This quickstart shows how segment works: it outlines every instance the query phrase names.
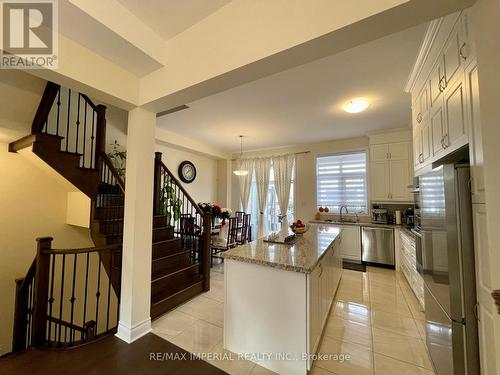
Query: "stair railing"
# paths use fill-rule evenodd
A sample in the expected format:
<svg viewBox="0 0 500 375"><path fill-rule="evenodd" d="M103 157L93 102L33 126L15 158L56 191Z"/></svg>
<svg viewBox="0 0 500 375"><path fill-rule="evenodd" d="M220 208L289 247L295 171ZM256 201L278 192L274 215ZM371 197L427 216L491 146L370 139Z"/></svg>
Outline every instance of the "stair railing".
<svg viewBox="0 0 500 375"><path fill-rule="evenodd" d="M43 133L62 137L61 150L80 155L80 167L94 169L98 167L101 152L105 150L105 143L106 121L105 117L106 109L105 105L95 105L88 96L48 81L32 124L32 134Z"/></svg>
<svg viewBox="0 0 500 375"><path fill-rule="evenodd" d="M193 261L199 263L200 269L200 273L203 277L203 281L204 291L208 291L210 284L210 252L211 230L211 214L202 211L198 205L192 198L177 179L165 165L162 161L162 152L155 152L155 158L154 181L154 198L153 207L155 215L165 215L167 218L167 224L174 227L174 234L182 239L184 248L191 250L191 256Z"/></svg>
<svg viewBox="0 0 500 375"><path fill-rule="evenodd" d="M52 237L38 238L37 255L25 278L17 280L13 348L14 352L33 346L37 347L42 346L62 348L80 345L116 332L118 320L120 293L112 288L113 273L121 275L121 244L97 248L69 249L51 249ZM106 272L102 259L108 259L110 272Z"/></svg>

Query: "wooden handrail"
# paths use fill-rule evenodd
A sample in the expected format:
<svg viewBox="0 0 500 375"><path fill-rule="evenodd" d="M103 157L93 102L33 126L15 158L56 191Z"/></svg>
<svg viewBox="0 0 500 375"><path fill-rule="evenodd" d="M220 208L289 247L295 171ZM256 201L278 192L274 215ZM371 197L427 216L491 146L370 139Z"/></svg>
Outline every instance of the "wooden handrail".
<svg viewBox="0 0 500 375"><path fill-rule="evenodd" d="M98 110L97 108L98 106L94 104L90 98L86 95L84 94L80 94L81 96L87 103L89 105L96 111Z"/></svg>
<svg viewBox="0 0 500 375"><path fill-rule="evenodd" d="M182 185L161 160L155 159L166 172L167 173L169 177L185 196L195 209L197 213L203 217L204 213L199 206L192 198Z"/></svg>
<svg viewBox="0 0 500 375"><path fill-rule="evenodd" d="M110 170L114 177L117 181L123 193L125 192L125 183L119 174L106 153L103 151L101 151L101 156L102 160Z"/></svg>
<svg viewBox="0 0 500 375"><path fill-rule="evenodd" d="M30 267L20 286L20 289L25 289L29 284L34 277L35 276L36 264L36 259L34 259Z"/></svg>
<svg viewBox="0 0 500 375"><path fill-rule="evenodd" d="M41 132L47 119L57 94L60 89L60 85L57 84L50 81L48 81L38 107L32 123L32 134L36 134Z"/></svg>
<svg viewBox="0 0 500 375"><path fill-rule="evenodd" d="M98 252L102 252L118 250L122 248L122 244L114 244L110 245L101 247L78 248L72 249L46 249L42 250L42 253L47 254L63 255L88 253Z"/></svg>

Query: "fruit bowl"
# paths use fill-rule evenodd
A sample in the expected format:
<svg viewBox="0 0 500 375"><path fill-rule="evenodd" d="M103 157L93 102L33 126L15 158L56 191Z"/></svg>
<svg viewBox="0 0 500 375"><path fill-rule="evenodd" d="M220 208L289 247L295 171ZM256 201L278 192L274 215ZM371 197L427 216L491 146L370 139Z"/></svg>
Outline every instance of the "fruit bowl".
<svg viewBox="0 0 500 375"><path fill-rule="evenodd" d="M294 234L299 235L301 235L305 233L309 228L299 220L298 220L291 225L290 224L290 228Z"/></svg>

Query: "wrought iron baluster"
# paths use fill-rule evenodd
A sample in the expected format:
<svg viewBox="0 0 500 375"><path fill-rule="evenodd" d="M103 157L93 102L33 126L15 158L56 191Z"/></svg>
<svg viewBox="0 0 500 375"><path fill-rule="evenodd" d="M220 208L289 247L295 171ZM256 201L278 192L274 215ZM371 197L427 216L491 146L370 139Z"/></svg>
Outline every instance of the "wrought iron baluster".
<svg viewBox="0 0 500 375"><path fill-rule="evenodd" d="M71 89L68 89L68 108L67 119L66 138L66 152L68 152L69 146L69 133L70 123L71 105Z"/></svg>
<svg viewBox="0 0 500 375"><path fill-rule="evenodd" d="M62 325L61 325L63 309L63 305L64 297L63 299L64 293L64 284L65 266L65 262L66 254L62 254L62 266L61 287L60 296L59 317L59 321L58 326L59 324L58 339L58 345L62 344L61 343Z"/></svg>
<svg viewBox="0 0 500 375"><path fill-rule="evenodd" d="M110 252L109 272L108 289L107 309L106 320L106 333L109 329L109 317L110 311L111 291L111 284L113 273L113 254L114 253Z"/></svg>
<svg viewBox="0 0 500 375"><path fill-rule="evenodd" d="M85 279L84 296L83 315L82 327L85 327L86 323L85 318L86 318L87 300L88 281L89 271L89 258L90 254L91 253L87 252L86 259L86 264Z"/></svg>
<svg viewBox="0 0 500 375"><path fill-rule="evenodd" d="M77 154L79 150L79 146L78 139L79 141L80 122L80 107L81 95L82 94L78 93L77 102L77 112L76 131L75 150L75 151ZM81 165L81 158L80 160L80 167Z"/></svg>
<svg viewBox="0 0 500 375"><path fill-rule="evenodd" d="M76 299L75 296L76 273L77 267L77 255L79 254L74 254L73 274L72 287L72 294L70 300L71 305L70 320L71 327L70 330L70 341L74 341L74 334L75 332L73 328L74 308L74 304Z"/></svg>
<svg viewBox="0 0 500 375"><path fill-rule="evenodd" d="M61 86L58 91L57 107L56 128L56 135L59 135L59 131L60 115L61 97L61 88L62 90Z"/></svg>
<svg viewBox="0 0 500 375"><path fill-rule="evenodd" d="M95 162L95 147L94 143L95 135L95 112L92 108L92 118L91 139L91 145L90 143L91 151L90 155L91 157L91 161L90 166L91 168L95 168L96 167Z"/></svg>
<svg viewBox="0 0 500 375"><path fill-rule="evenodd" d="M52 318L52 314L54 298L54 286L55 266L55 254L50 255L52 259L51 276L50 288L49 307L49 315L48 313L49 321L49 333L48 338L50 343L51 334L52 330L52 321L49 319ZM55 339L55 331L54 333L54 341Z"/></svg>
<svg viewBox="0 0 500 375"><path fill-rule="evenodd" d="M100 290L101 270L101 252L98 252L98 273L97 284L96 301L96 305L95 320L96 332L98 328L99 304L100 302L100 294L101 296Z"/></svg>

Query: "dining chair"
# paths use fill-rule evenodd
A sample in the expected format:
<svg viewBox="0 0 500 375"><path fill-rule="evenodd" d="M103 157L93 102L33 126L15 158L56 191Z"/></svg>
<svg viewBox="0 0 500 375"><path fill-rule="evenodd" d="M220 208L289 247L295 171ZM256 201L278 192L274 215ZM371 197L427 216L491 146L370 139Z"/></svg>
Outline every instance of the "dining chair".
<svg viewBox="0 0 500 375"><path fill-rule="evenodd" d="M221 259L221 263L223 263L223 258L219 254L237 246L238 222L237 217L230 217L227 222L227 239L220 235L216 238L211 246L211 268L213 265L213 259L216 258ZM221 235L222 233L222 227L221 229Z"/></svg>
<svg viewBox="0 0 500 375"><path fill-rule="evenodd" d="M241 227L238 230L238 236L237 241L238 245L241 245L246 243L249 242L249 234L250 232L249 227L250 229L251 214L245 214L243 218L243 222Z"/></svg>
<svg viewBox="0 0 500 375"><path fill-rule="evenodd" d="M245 213L246 212L240 211L235 211L235 217L237 218L238 226L242 226Z"/></svg>
<svg viewBox="0 0 500 375"><path fill-rule="evenodd" d="M183 244L183 249L187 250L191 250L191 257L193 261L197 261L197 244L199 240L200 230L199 226L196 223L196 218L189 214L181 214L180 218L179 231Z"/></svg>

